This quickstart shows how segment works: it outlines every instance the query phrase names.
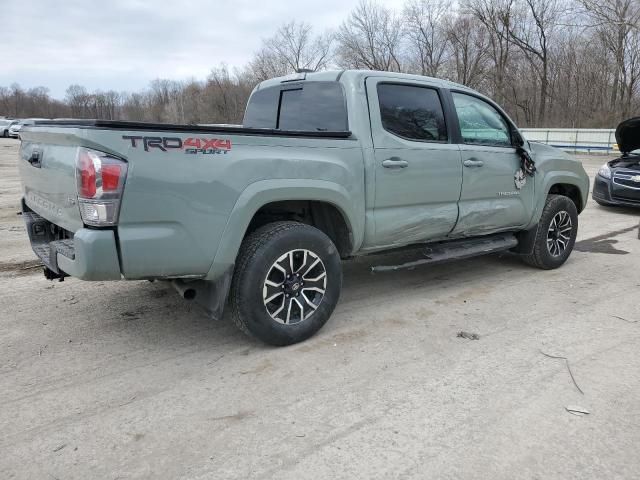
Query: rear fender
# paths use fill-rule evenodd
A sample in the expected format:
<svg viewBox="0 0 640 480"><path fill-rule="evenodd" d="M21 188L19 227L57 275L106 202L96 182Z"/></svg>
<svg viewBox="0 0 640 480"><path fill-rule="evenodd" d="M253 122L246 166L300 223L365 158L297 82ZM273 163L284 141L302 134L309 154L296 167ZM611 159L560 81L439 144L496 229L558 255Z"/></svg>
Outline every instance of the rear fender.
<svg viewBox="0 0 640 480"><path fill-rule="evenodd" d="M223 275L228 269L234 265L239 248L251 221L256 212L265 205L273 202L290 200L317 201L326 202L335 206L342 214L353 237L353 251L357 251L362 243L364 228L364 201L355 202L344 187L336 183L318 180L298 179L276 179L259 181L251 184L241 193L230 215L213 262L206 277L213 280Z"/></svg>

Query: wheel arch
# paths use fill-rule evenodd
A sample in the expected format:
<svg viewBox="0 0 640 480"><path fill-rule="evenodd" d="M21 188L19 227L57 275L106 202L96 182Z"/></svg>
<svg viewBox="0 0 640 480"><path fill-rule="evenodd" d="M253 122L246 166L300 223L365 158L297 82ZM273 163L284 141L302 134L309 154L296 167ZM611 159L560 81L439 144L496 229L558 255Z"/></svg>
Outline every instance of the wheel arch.
<svg viewBox="0 0 640 480"><path fill-rule="evenodd" d="M589 190L589 182L588 178L569 171L553 171L546 174L536 188L536 192L543 192L543 194L537 196L535 209L530 224L524 229L517 234L519 241L519 246L512 250L518 253L530 253L533 247L533 243L536 237L539 222L546 203L547 198L551 194L557 194L566 196L572 200L576 206L578 213L582 212L586 206L587 198Z"/></svg>
<svg viewBox="0 0 640 480"><path fill-rule="evenodd" d="M542 214L548 195L553 194L565 195L573 201L579 214L583 211L586 206L589 189L589 181L588 176L569 171L553 171L547 173L543 178L537 181L536 192L542 192L537 196L534 214L528 228L535 227Z"/></svg>
<svg viewBox="0 0 640 480"><path fill-rule="evenodd" d="M585 205L583 199L580 189L577 185L569 183L555 183L550 186L547 192L547 196L552 194L565 196L572 200L579 214L583 211Z"/></svg>
<svg viewBox="0 0 640 480"><path fill-rule="evenodd" d="M293 219L316 226L332 239L343 257L349 256L359 248L363 240L364 222L364 210L360 216L356 210L357 206L344 187L336 183L317 180L291 179L274 179L252 183L241 193L231 212L214 258L206 278L214 279L234 264L242 241L247 234L266 223L271 214L273 220ZM303 211L303 218L296 218Z"/></svg>

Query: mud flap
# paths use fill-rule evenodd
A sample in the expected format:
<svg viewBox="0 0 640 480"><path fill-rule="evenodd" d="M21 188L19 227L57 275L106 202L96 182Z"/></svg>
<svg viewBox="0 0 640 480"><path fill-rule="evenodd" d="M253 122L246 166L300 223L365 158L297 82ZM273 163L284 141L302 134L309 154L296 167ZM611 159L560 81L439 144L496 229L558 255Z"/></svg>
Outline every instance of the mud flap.
<svg viewBox="0 0 640 480"><path fill-rule="evenodd" d="M217 281L199 280L190 281L178 280L174 280L172 283L175 289L186 299L192 299L205 310L210 317L216 320L220 320L223 316L225 304L227 299L233 274L233 266L231 266Z"/></svg>
<svg viewBox="0 0 640 480"><path fill-rule="evenodd" d="M525 255L529 255L533 253L536 238L539 226L537 223L535 226L530 229L519 232L515 235L518 241L518 245L511 249L510 251L515 253Z"/></svg>

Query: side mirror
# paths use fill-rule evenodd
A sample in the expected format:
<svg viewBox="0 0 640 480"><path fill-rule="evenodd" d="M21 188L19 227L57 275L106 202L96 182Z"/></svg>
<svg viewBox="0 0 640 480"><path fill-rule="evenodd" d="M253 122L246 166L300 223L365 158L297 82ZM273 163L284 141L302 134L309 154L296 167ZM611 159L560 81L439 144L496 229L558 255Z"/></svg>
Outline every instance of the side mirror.
<svg viewBox="0 0 640 480"><path fill-rule="evenodd" d="M526 142L525 140L519 132L514 128L512 131L512 135L513 141L514 146L518 148L522 148L525 146Z"/></svg>

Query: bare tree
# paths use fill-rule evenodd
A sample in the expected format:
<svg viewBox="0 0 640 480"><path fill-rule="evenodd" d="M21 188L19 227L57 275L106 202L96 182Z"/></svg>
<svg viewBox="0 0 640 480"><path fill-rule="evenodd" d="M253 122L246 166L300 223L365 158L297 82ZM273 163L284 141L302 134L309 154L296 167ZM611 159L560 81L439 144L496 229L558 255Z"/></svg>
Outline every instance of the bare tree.
<svg viewBox="0 0 640 480"><path fill-rule="evenodd" d="M303 70L310 70L315 71L325 68L330 59L333 39L332 35L328 33L313 37L311 24L291 22L280 27L275 35L266 41L266 47L283 60L288 68L294 71Z"/></svg>
<svg viewBox="0 0 640 480"><path fill-rule="evenodd" d="M445 23L445 19L450 15L450 5L443 0L410 0L404 8L404 17L409 54L411 58L411 63L417 66L416 71L421 74L436 77L440 75L446 63L449 44L449 37Z"/></svg>
<svg viewBox="0 0 640 480"><path fill-rule="evenodd" d="M271 78L285 75L292 72L290 71L285 62L270 50L264 47L255 53L253 58L249 64L249 70L257 82Z"/></svg>
<svg viewBox="0 0 640 480"><path fill-rule="evenodd" d="M512 43L509 33L513 21L512 14L514 0L467 0L463 5L463 11L476 17L484 26L487 32L488 52L491 64L490 68L493 73L490 77L492 95L497 101L502 102L509 96L507 92L506 84L508 77L508 69L512 58L511 51Z"/></svg>
<svg viewBox="0 0 640 480"><path fill-rule="evenodd" d="M513 25L508 27L509 36L517 47L521 50L539 81L539 92L537 124L543 124L546 114L549 89L549 71L551 59L551 53L552 35L559 24L564 7L559 0L524 0L524 8L520 11L516 21Z"/></svg>
<svg viewBox="0 0 640 480"><path fill-rule="evenodd" d="M312 26L306 23L298 23L294 21L283 25L276 31L275 35L265 40L262 48L255 54L250 66L257 78L261 80L304 70L318 71L325 68L331 60L332 54L333 35L327 32L314 37Z"/></svg>
<svg viewBox="0 0 640 480"><path fill-rule="evenodd" d="M453 56L453 60L455 68L455 81L474 88L478 88L485 76L487 52L487 33L483 26L476 18L469 16L461 16L451 22L447 31L448 35L448 39L452 46Z"/></svg>
<svg viewBox="0 0 640 480"><path fill-rule="evenodd" d="M235 72L233 75L226 66L223 64L220 68L213 69L207 80L204 91L205 97L207 98L206 105L207 118L213 122L222 123L241 123L246 103L253 87L253 82L245 80L246 75L241 72Z"/></svg>
<svg viewBox="0 0 640 480"><path fill-rule="evenodd" d="M632 112L637 111L637 107L634 110L634 98L637 105L640 81L640 28L635 28L630 31L625 40L625 53L624 68L622 72L622 82L624 87L621 96L621 102L622 106L621 111L622 117L628 117Z"/></svg>
<svg viewBox="0 0 640 480"><path fill-rule="evenodd" d="M400 17L385 7L372 1L362 0L359 4L340 27L336 35L338 46L338 55L341 66L353 68L360 68L387 71L402 71L404 63L402 56L404 31Z"/></svg>
<svg viewBox="0 0 640 480"><path fill-rule="evenodd" d="M640 24L640 2L636 0L579 0L591 21L588 26L595 29L605 49L612 54L615 61L615 67L610 100L610 109L622 109L627 114L630 107L631 97L629 93L630 82L635 82L636 75L628 70L629 62L635 56L632 49L637 47L635 39Z"/></svg>
<svg viewBox="0 0 640 480"><path fill-rule="evenodd" d="M66 93L66 101L70 108L71 114L73 117L82 118L86 118L90 97L85 87L75 84L68 86Z"/></svg>

